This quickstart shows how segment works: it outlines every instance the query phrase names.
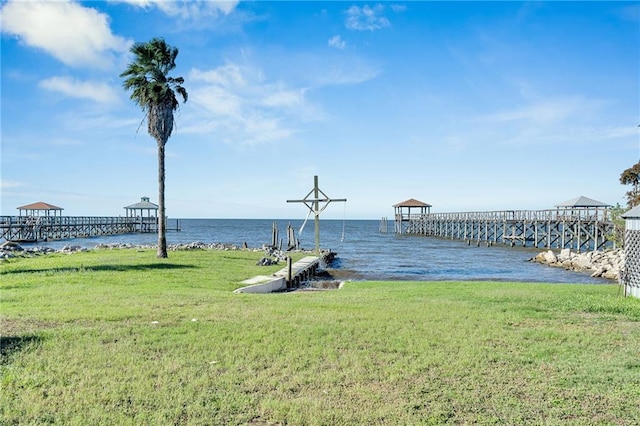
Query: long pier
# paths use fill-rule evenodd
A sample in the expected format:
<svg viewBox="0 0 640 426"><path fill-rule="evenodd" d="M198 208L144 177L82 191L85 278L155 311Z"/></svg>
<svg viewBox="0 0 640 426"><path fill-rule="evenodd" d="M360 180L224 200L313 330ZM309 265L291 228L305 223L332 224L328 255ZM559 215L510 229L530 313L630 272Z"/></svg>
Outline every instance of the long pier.
<svg viewBox="0 0 640 426"><path fill-rule="evenodd" d="M544 210L520 210L448 213L433 213L410 215L395 215L395 232L463 240L469 243L490 245L497 243L513 246L518 245L525 247L556 249L570 248L578 251L601 250L613 246L613 242L609 239L613 229L610 209L599 207L591 208L554 209Z"/></svg>
<svg viewBox="0 0 640 426"><path fill-rule="evenodd" d="M158 231L158 222L156 217L106 217L84 216L0 216L0 240L22 242L33 242L85 237L101 236L134 233L153 233ZM180 224L176 221L176 230L180 229Z"/></svg>

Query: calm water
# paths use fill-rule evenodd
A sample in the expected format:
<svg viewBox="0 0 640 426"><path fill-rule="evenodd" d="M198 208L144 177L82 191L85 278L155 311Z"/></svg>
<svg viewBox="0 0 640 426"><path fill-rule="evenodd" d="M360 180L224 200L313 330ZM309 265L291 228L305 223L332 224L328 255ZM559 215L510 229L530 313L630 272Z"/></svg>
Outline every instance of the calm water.
<svg viewBox="0 0 640 426"><path fill-rule="evenodd" d="M336 251L338 256L330 270L337 278L359 280L413 280L420 281L459 280L526 281L564 283L603 283L611 281L592 278L588 275L527 262L540 250L497 246L468 246L462 241L406 235L382 234L378 232L378 220L322 220L320 226L321 248ZM232 243L240 246L246 242L249 247L260 247L271 240L273 222L277 222L281 240L286 241L286 228L288 223L298 232L304 220L238 219L182 219L182 232L168 231L167 236L168 244L197 242L212 243ZM59 249L68 244L92 248L99 243L155 244L157 240L156 234L132 234L104 237L85 238L37 244ZM313 249L315 245L313 220L309 220L299 238L302 248ZM169 224L173 225L175 221L170 219Z"/></svg>

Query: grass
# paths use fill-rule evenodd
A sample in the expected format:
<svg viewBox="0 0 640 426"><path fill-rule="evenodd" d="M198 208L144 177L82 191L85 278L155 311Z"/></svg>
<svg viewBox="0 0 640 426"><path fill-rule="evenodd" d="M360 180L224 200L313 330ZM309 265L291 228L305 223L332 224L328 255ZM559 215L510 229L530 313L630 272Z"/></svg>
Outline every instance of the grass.
<svg viewBox="0 0 640 426"><path fill-rule="evenodd" d="M341 290L261 295L231 293L244 278L271 273L280 268L255 266L262 254L248 251L206 251L172 252L167 260L155 259L153 250L97 250L92 252L13 260L0 265L0 317L2 325L0 424L249 424L342 425L365 424L640 424L640 300L622 297L616 285L576 285L470 282L349 282Z"/></svg>

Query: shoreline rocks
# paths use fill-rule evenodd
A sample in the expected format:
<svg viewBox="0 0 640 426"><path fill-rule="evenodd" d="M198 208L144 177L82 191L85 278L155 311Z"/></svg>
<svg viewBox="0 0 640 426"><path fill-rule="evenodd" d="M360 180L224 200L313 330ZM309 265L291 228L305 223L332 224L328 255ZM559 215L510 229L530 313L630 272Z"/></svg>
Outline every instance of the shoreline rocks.
<svg viewBox="0 0 640 426"><path fill-rule="evenodd" d="M30 247L26 248L15 242L6 241L0 244L0 261L21 257L31 257L55 253L64 253L68 254L78 252L83 252L91 250L146 249L153 250L158 247L154 244L139 244L121 243L97 244L93 249L74 245L66 245L60 249L54 249L49 247L43 246ZM227 243L214 243L192 242L188 243L171 244L166 247L170 251L211 250L231 251L240 250L248 250L256 252L263 251L266 256L275 258L274 265L279 261L286 260L286 255L284 252L266 244L258 248L248 248L245 243L243 246ZM305 252L305 250L294 250L298 252Z"/></svg>
<svg viewBox="0 0 640 426"><path fill-rule="evenodd" d="M573 271L590 273L591 277L601 278L613 280L618 280L622 269L624 265L624 249L616 249L604 251L593 251L581 253L573 252L569 249L563 249L558 253L554 252L550 250L540 253L529 261L550 266L559 267Z"/></svg>
<svg viewBox="0 0 640 426"><path fill-rule="evenodd" d="M592 251L583 253L573 252L569 249L563 249L559 252L548 250L542 252L529 260L532 262L579 272L588 273L593 277L619 281L620 273L624 265L624 249L618 249L603 251ZM249 248L245 245L241 246L228 243L214 243L193 242L189 243L170 244L167 249L171 251L186 250L220 250L229 251L240 250L263 251L265 256L259 263L264 265L271 264L276 264L280 261L286 261L286 253L266 244L258 248ZM44 246L40 246L25 248L14 242L6 241L0 244L0 261L21 257L31 257L55 253L64 253L68 254L93 250L86 247L67 245L58 250ZM158 246L153 244L143 245L124 243L114 243L110 244L97 244L93 249L154 249ZM304 252L306 250L295 250Z"/></svg>

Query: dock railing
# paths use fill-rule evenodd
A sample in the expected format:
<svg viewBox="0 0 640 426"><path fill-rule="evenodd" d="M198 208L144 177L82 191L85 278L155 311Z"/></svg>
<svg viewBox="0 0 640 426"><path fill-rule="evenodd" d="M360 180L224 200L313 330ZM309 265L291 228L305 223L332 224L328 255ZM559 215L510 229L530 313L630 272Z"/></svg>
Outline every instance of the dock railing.
<svg viewBox="0 0 640 426"><path fill-rule="evenodd" d="M0 216L0 240L11 241L43 241L73 238L134 233L148 233L157 232L158 222L156 217L135 217L83 216Z"/></svg>
<svg viewBox="0 0 640 426"><path fill-rule="evenodd" d="M484 242L488 244L499 243L514 245L519 242L522 246L530 246L542 248L572 248L578 251L587 250L598 250L611 247L614 243L609 240L613 227L610 208L601 207L585 207L583 208L560 208L541 210L512 210L465 212L433 213L405 215L397 215L395 219L396 233L414 234L459 239L478 244Z"/></svg>

